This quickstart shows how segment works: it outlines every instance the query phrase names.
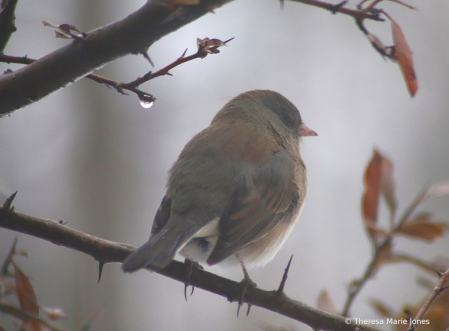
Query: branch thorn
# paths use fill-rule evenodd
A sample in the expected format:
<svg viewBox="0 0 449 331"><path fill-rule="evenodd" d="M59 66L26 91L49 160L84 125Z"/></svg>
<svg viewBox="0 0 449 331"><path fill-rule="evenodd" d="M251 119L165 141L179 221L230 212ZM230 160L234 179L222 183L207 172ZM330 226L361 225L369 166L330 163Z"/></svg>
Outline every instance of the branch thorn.
<svg viewBox="0 0 449 331"><path fill-rule="evenodd" d="M283 293L285 284L287 279L288 274L290 266L292 261L293 256L292 254L289 260L288 264L284 272L281 282L277 291L276 290L276 295L280 295Z"/></svg>
<svg viewBox="0 0 449 331"><path fill-rule="evenodd" d="M98 283L100 282L101 278L104 265L104 262L99 262L99 272Z"/></svg>
<svg viewBox="0 0 449 331"><path fill-rule="evenodd" d="M14 207L11 207L11 205L15 197L18 192L19 191L15 191L10 197L9 196L3 205L2 207L3 209L13 211L14 209Z"/></svg>

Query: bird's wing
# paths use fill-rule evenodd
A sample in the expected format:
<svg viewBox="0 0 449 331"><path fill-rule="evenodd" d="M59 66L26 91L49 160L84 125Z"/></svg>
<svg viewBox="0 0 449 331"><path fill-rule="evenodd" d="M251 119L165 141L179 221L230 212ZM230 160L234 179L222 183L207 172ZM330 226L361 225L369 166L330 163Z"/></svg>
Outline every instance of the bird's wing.
<svg viewBox="0 0 449 331"><path fill-rule="evenodd" d="M154 219L152 228L150 238L158 233L165 227L167 223L170 218L171 212L171 200L169 197L165 196L164 197L159 207Z"/></svg>
<svg viewBox="0 0 449 331"><path fill-rule="evenodd" d="M298 204L304 197L299 195L306 194L297 187L305 187L305 181L303 185L297 182L305 179L305 174L300 172L305 171L305 167L295 168L295 164L302 160L296 160L285 150L281 150L274 153L270 159L265 164L255 167L245 179L240 181L228 207L219 222L219 238L216 245L207 262L212 265L225 259L241 249L262 238L282 220L289 221L294 213Z"/></svg>

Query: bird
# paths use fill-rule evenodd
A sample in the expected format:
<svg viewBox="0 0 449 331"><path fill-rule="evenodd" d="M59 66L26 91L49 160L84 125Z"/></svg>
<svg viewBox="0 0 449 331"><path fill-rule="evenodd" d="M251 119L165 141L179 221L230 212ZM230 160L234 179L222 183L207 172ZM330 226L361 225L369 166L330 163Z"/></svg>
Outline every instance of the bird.
<svg viewBox="0 0 449 331"><path fill-rule="evenodd" d="M246 279L247 273L245 267L263 266L273 259L292 231L304 204L307 188L306 167L300 155L300 139L306 136L317 136L316 132L308 128L303 122L298 110L287 98L276 92L268 90L254 90L240 94L226 103L216 115L208 127L196 135L187 143L169 172L165 194L155 216L149 241L129 255L122 264L123 272L133 272L143 268L158 271L166 267L175 257L177 253L193 261L210 265L241 265Z"/></svg>

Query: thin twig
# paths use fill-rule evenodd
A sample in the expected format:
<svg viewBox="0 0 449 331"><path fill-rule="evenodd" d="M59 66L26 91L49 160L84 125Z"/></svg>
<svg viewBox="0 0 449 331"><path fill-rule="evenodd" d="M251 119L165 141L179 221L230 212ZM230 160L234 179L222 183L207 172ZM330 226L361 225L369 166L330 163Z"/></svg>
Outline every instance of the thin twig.
<svg viewBox="0 0 449 331"><path fill-rule="evenodd" d="M163 68L153 73L151 71L131 82L125 83L114 80L95 74L91 74L84 77L99 83L112 87L122 94L126 96L125 90L132 92L138 95L139 99L145 98L146 101L151 102L155 100L153 96L145 92L138 89L139 86L144 83L155 78L166 75L171 75L168 71L182 64L198 58L205 58L209 53L204 48L200 47L196 53L189 56L185 57L187 50L180 57L170 64ZM23 57L7 56L9 55L0 54L0 62L24 64L31 64L37 60L29 58L27 56ZM235 38L232 38L222 43L225 44Z"/></svg>
<svg viewBox="0 0 449 331"><path fill-rule="evenodd" d="M391 245L391 237L387 237L381 244L377 246L369 263L361 279L355 281L353 285L349 287L347 299L346 299L342 313L342 316L349 316L349 310L354 300L366 283L372 276L378 265L380 259L382 255L383 250L388 248L389 245Z"/></svg>
<svg viewBox="0 0 449 331"><path fill-rule="evenodd" d="M8 73L0 76L0 116L4 116L16 110L36 102L50 94L73 83L107 64L124 56L141 52L168 34L226 4L232 0L202 0L198 5L178 4L175 11L160 5L161 1L152 1L146 2L138 10L118 21L90 32L86 36L82 41L76 40L57 50L48 54L31 64L12 73Z"/></svg>
<svg viewBox="0 0 449 331"><path fill-rule="evenodd" d="M384 19L378 16L380 15L376 14L372 14L359 10L347 9L349 8L341 7L343 8L339 8L338 13L339 13L351 16L357 20L369 19L371 20L380 21L384 21ZM298 2L309 5L329 10L331 10L336 7L333 4L317 0L292 0L290 1Z"/></svg>
<svg viewBox="0 0 449 331"><path fill-rule="evenodd" d="M105 263L116 262L122 262L135 248L129 245L109 241L74 230L62 225L55 221L41 219L0 208L0 227L28 234L51 242L55 244L80 251L93 257L98 261ZM353 331L356 323L346 324L344 317L328 313L306 305L301 302L290 299L285 294L277 295L276 291L265 291L258 288L248 288L244 302L270 310L304 323L315 329L320 329L342 331ZM236 301L241 293L241 284L199 269L191 274L190 285L216 294L224 297L231 301ZM158 273L184 283L186 274L185 264L177 261L172 261L168 266ZM360 330L369 331L379 330L370 326L365 326Z"/></svg>
<svg viewBox="0 0 449 331"><path fill-rule="evenodd" d="M142 95L150 95L142 90L137 89L137 87L127 86L127 83L124 83L107 78L99 75L94 74L90 74L85 77L98 83L107 85L116 89L120 93L126 95L122 90L127 90L131 92L136 93L139 97ZM0 62L22 64L30 64L36 61L38 61L34 59L26 57L28 56L23 57L7 56L9 55L0 54Z"/></svg>
<svg viewBox="0 0 449 331"><path fill-rule="evenodd" d="M428 311L430 307L435 300L446 288L445 286L444 288L445 283L449 280L449 269L443 273L439 273L439 280L437 284L429 296L424 304L421 308L418 313L412 321L408 330L410 331L412 330L416 330L420 323L413 323L413 321L419 321L423 319Z"/></svg>

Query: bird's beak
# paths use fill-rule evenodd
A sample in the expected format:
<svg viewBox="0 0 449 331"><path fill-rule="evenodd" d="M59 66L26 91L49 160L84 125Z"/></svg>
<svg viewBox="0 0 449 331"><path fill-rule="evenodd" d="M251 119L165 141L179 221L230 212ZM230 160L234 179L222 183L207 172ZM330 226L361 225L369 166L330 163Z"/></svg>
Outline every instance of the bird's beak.
<svg viewBox="0 0 449 331"><path fill-rule="evenodd" d="M318 134L314 131L309 128L303 123L301 123L298 127L298 131L299 135L303 137L308 136L318 136Z"/></svg>

